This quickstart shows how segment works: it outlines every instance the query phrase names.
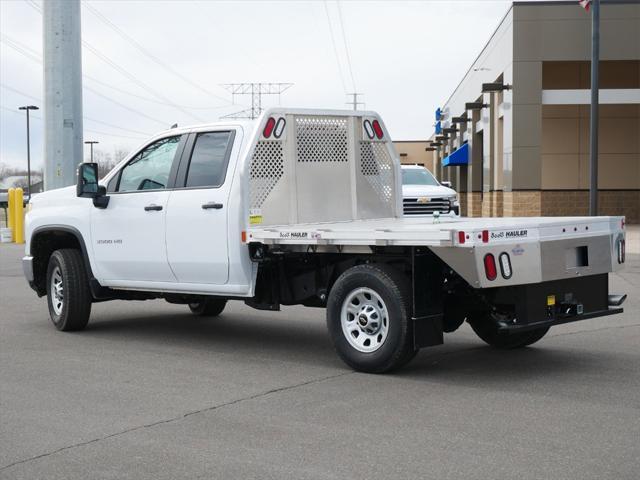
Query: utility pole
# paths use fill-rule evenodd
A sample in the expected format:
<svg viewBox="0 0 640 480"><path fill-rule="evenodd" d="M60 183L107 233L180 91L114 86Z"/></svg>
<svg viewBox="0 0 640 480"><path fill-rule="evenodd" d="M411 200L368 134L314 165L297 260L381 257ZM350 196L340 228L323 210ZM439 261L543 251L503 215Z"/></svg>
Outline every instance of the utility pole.
<svg viewBox="0 0 640 480"><path fill-rule="evenodd" d="M262 95L278 95L278 101L280 101L280 95L295 84L291 83L232 83L230 84L221 84L224 88L231 92L234 103L236 95L251 95L251 107L252 108L226 115L220 118L246 118L255 119L262 113Z"/></svg>
<svg viewBox="0 0 640 480"><path fill-rule="evenodd" d="M93 140L88 140L90 141L86 141L83 143L90 145L90 162L93 163L93 148L94 144L98 144L100 142Z"/></svg>
<svg viewBox="0 0 640 480"><path fill-rule="evenodd" d="M31 174L30 151L30 119L29 110L39 110L38 106L30 105L19 107L19 110L23 110L26 111L26 122L27 130L26 128L27 136L27 182L28 198L31 198Z"/></svg>
<svg viewBox="0 0 640 480"><path fill-rule="evenodd" d="M83 137L82 85L81 48L81 17L80 0L47 0L42 3L43 21L44 111L44 186L47 190L75 184L76 166L83 161Z"/></svg>
<svg viewBox="0 0 640 480"><path fill-rule="evenodd" d="M347 105L351 105L353 110L358 110L358 105L362 105L364 108L364 102L359 102L358 100L358 96L364 95L362 93L358 93L354 92L352 93L348 93L345 95L353 97L352 98L351 102L346 102Z"/></svg>
<svg viewBox="0 0 640 480"><path fill-rule="evenodd" d="M591 96L590 119L590 203L589 214L595 217L598 213L598 140L599 104L599 52L600 34L599 30L600 16L600 0L592 0L592 45L591 68Z"/></svg>

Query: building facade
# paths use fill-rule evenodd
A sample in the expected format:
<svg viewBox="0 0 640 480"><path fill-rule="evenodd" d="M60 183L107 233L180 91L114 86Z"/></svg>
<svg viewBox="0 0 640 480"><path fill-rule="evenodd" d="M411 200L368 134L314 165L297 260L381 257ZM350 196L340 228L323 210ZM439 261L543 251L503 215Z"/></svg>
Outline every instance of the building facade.
<svg viewBox="0 0 640 480"><path fill-rule="evenodd" d="M433 172L434 170L434 156L426 149L430 147L428 140L403 140L393 142L402 164L420 165L424 166Z"/></svg>
<svg viewBox="0 0 640 480"><path fill-rule="evenodd" d="M591 16L574 1L544 2L514 2L492 37L449 98L438 110L436 131L430 139L437 149L430 153L437 178L451 181L460 194L462 214L471 216L588 215L589 200L589 120L591 35ZM640 223L640 2L602 0L601 5L599 151L599 215L625 215L630 223Z"/></svg>

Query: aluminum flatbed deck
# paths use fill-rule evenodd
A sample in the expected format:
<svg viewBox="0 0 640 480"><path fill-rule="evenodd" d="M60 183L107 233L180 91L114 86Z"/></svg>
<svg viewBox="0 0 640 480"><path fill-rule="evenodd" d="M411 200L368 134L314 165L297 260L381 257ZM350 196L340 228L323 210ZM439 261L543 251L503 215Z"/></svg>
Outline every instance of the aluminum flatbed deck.
<svg viewBox="0 0 640 480"><path fill-rule="evenodd" d="M268 245L366 245L452 247L472 247L477 244L521 242L602 235L608 235L620 227L621 217L513 217L491 218L449 218L436 220L431 217L419 218L391 218L320 223L304 223L288 225L278 225L265 227L253 226L248 229L248 241L262 243ZM460 241L460 232L464 232L464 242ZM482 231L487 231L487 237L483 240Z"/></svg>

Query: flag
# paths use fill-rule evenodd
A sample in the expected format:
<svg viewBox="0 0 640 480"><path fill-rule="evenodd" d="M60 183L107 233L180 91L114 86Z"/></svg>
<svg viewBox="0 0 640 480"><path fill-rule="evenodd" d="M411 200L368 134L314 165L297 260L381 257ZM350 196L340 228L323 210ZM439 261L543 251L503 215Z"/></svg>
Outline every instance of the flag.
<svg viewBox="0 0 640 480"><path fill-rule="evenodd" d="M588 12L590 8L591 0L579 0L579 4Z"/></svg>

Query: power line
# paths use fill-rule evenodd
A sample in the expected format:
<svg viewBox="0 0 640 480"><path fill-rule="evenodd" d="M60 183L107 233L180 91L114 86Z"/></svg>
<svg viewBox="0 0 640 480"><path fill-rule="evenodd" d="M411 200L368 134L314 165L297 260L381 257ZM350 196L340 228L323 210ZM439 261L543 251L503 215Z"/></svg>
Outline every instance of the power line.
<svg viewBox="0 0 640 480"><path fill-rule="evenodd" d="M337 65L341 83L344 91L346 94L347 90L346 85L341 64L333 30L327 2L327 0L323 2L328 24L329 29L332 43Z"/></svg>
<svg viewBox="0 0 640 480"><path fill-rule="evenodd" d="M143 82L112 60L106 55L102 53L85 40L82 40L82 45L95 56L133 82L156 97L162 100L174 108L189 116L199 122L206 122L203 119L191 113L163 95L157 92L151 87ZM41 10L37 5L27 2L31 6L37 11L42 14Z"/></svg>
<svg viewBox="0 0 640 480"><path fill-rule="evenodd" d="M339 21L342 33L343 41L345 49L348 67L352 83L353 89L355 91L357 90L355 82L352 68L351 59L345 32L344 24L342 16L342 11L341 7L340 0L337 0L337 5Z"/></svg>
<svg viewBox="0 0 640 480"><path fill-rule="evenodd" d="M127 78L156 97L163 100L168 103L173 107L196 120L200 122L204 122L204 120L182 108L163 95L159 93L127 71L87 42L83 40L81 44L97 57Z"/></svg>
<svg viewBox="0 0 640 480"><path fill-rule="evenodd" d="M144 140L146 137L132 136L111 133L90 129L82 129L86 132L102 135L110 136L118 138L122 138L140 140ZM6 107L2 105L0 108L15 114L22 115L19 111ZM43 119L42 117L32 114L31 117L42 121Z"/></svg>
<svg viewBox="0 0 640 480"><path fill-rule="evenodd" d="M90 12L113 30L129 43L146 56L157 64L193 87L210 96L223 101L229 104L228 100L204 88L191 80L147 50L138 42L121 29L89 3L83 0L83 4Z"/></svg>
<svg viewBox="0 0 640 480"><path fill-rule="evenodd" d="M166 127L168 122L161 121L146 114L130 107L111 98L99 92L92 88L85 85L84 89L119 106L136 114L146 118L162 125Z"/></svg>
<svg viewBox="0 0 640 480"><path fill-rule="evenodd" d="M173 104L151 98L128 91L112 85L87 74L83 74L83 78L87 79L102 86L113 90L122 94L131 96L147 102L154 103L160 105L173 107ZM191 110L213 110L229 108L229 105L217 106L190 106L179 104L174 104L183 108Z"/></svg>
<svg viewBox="0 0 640 480"><path fill-rule="evenodd" d="M99 123L113 128L128 132L148 136L153 135L150 133L123 127L106 122L87 116L83 116L83 119L93 122ZM1 82L0 85L4 88L20 95L38 102L42 103L42 99L28 94Z"/></svg>
<svg viewBox="0 0 640 480"><path fill-rule="evenodd" d="M206 107L200 106L190 106L158 100L134 93L114 86L106 82L100 80L90 75L82 73L83 78L99 84L106 87L123 94L131 96L145 101L165 106L173 107L178 106L184 109L197 110L213 110L227 108L230 105L218 106L210 106ZM11 38L4 34L1 35L0 40L8 46L32 61L41 65L42 63L42 56L37 52L26 45L19 42Z"/></svg>

